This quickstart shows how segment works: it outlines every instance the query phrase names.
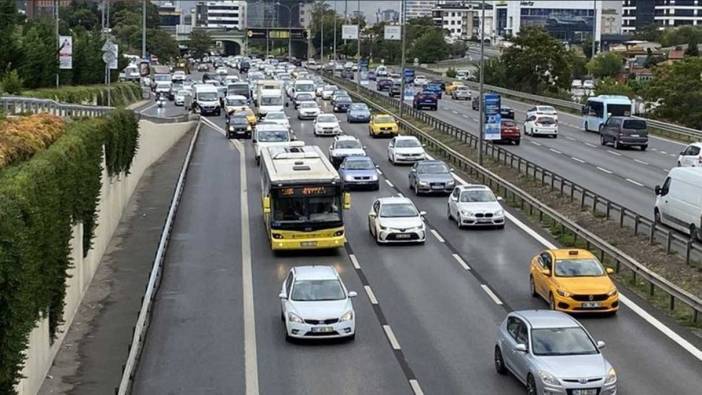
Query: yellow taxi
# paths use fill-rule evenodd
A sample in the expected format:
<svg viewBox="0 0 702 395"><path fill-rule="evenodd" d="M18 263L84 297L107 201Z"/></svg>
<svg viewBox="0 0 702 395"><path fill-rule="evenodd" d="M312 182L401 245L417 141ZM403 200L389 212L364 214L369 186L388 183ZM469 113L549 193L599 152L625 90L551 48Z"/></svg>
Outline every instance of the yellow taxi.
<svg viewBox="0 0 702 395"><path fill-rule="evenodd" d="M382 135L393 136L398 135L399 131L399 127L394 117L390 115L386 114L379 114L372 116L369 125L369 135L373 137L377 137Z"/></svg>
<svg viewBox="0 0 702 395"><path fill-rule="evenodd" d="M445 91L448 96L460 86L466 86L464 82L459 80L455 81L453 81L447 84L446 87Z"/></svg>
<svg viewBox="0 0 702 395"><path fill-rule="evenodd" d="M580 249L551 249L542 252L531 260L530 269L530 290L533 297L539 296L545 299L549 304L551 309L572 313L594 312L615 313L619 306L617 288L609 276L614 271L610 268L605 268L595 256L589 251Z"/></svg>

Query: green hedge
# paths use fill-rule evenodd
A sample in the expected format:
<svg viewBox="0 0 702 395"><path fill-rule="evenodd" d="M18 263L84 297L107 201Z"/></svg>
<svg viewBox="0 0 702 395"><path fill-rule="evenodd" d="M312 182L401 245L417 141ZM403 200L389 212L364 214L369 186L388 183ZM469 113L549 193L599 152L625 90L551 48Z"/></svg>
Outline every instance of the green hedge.
<svg viewBox="0 0 702 395"><path fill-rule="evenodd" d="M51 99L61 102L79 104L94 104L103 106L107 105L108 92L111 92L111 105L117 107L129 105L142 99L142 90L139 84L128 82L121 82L112 84L110 90L104 85L66 86L58 88L48 88L23 91L22 96Z"/></svg>
<svg viewBox="0 0 702 395"><path fill-rule="evenodd" d="M107 118L77 121L67 124L65 134L46 150L37 154L31 159L0 170L0 394L14 394L14 385L19 381L23 360L23 352L28 344L28 336L39 318L48 316L52 340L62 319L67 271L71 264L69 243L73 224L82 222L84 226L84 251L90 249L96 221L96 210L101 184L103 145L105 152L106 167L109 174L128 172L137 148L138 131L136 119L131 111L119 110Z"/></svg>

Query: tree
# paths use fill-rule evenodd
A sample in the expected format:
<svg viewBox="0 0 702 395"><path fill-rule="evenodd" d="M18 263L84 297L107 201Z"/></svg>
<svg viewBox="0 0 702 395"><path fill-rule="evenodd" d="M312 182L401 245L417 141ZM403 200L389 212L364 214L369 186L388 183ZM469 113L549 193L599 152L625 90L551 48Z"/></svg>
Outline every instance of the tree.
<svg viewBox="0 0 702 395"><path fill-rule="evenodd" d="M17 25L19 21L19 15L17 11L15 0L0 0L0 34L0 76L16 66L20 60L21 52L19 46L19 35L17 31Z"/></svg>
<svg viewBox="0 0 702 395"><path fill-rule="evenodd" d="M206 30L202 29L193 29L190 36L189 50L195 58L201 58L206 55L209 55L210 48L212 47L214 43L210 35Z"/></svg>
<svg viewBox="0 0 702 395"><path fill-rule="evenodd" d="M657 24L650 24L650 25L644 26L640 28L637 28L634 34L634 38L637 40L641 40L655 42L660 42L662 34L662 31Z"/></svg>
<svg viewBox="0 0 702 395"><path fill-rule="evenodd" d="M448 58L449 47L444 38L443 34L440 30L436 29L425 32L415 40L412 44L411 48L408 52L409 59L418 58L420 63L431 63Z"/></svg>
<svg viewBox="0 0 702 395"><path fill-rule="evenodd" d="M21 93L22 89L23 82L15 69L5 74L5 75L0 81L0 92L6 92L12 95L17 95Z"/></svg>
<svg viewBox="0 0 702 395"><path fill-rule="evenodd" d="M633 88L627 84L622 84L612 78L606 77L598 82L595 87L594 92L595 95L623 95L632 98L635 96L635 92Z"/></svg>
<svg viewBox="0 0 702 395"><path fill-rule="evenodd" d="M660 102L659 106L654 109L654 115L660 118L698 129L702 129L702 70L702 57L688 57L671 65L660 65L653 69L654 77L643 92L646 99L652 102Z"/></svg>
<svg viewBox="0 0 702 395"><path fill-rule="evenodd" d="M691 37L686 50L685 51L685 56L689 56L698 57L700 56L698 45L698 41L697 37Z"/></svg>
<svg viewBox="0 0 702 395"><path fill-rule="evenodd" d="M702 26L680 26L680 27L664 30L660 39L660 43L665 47L669 47L676 46L688 43L694 38L698 42L702 41Z"/></svg>
<svg viewBox="0 0 702 395"><path fill-rule="evenodd" d="M597 55L587 63L586 67L593 76L597 78L610 77L614 77L621 72L623 65L621 56L612 52L605 52Z"/></svg>
<svg viewBox="0 0 702 395"><path fill-rule="evenodd" d="M147 33L147 48L148 52L155 55L160 59L166 60L176 58L181 54L177 43L173 37L165 31L158 29L150 29Z"/></svg>
<svg viewBox="0 0 702 395"><path fill-rule="evenodd" d="M25 87L30 88L35 88L53 85L55 81L55 74L58 68L58 63L55 37L53 28L48 21L37 21L25 26L26 31L22 40L22 50L24 57L22 63L18 65L18 72L25 83Z"/></svg>

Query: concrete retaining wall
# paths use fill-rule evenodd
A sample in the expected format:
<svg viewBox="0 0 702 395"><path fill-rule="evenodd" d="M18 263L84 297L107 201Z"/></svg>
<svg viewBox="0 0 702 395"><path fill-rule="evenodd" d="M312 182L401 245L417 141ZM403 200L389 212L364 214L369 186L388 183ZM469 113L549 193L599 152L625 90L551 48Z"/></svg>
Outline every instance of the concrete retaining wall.
<svg viewBox="0 0 702 395"><path fill-rule="evenodd" d="M71 243L73 266L68 272L64 319L65 324L59 328L57 339L50 345L48 319L41 319L30 335L25 364L22 374L25 378L19 383L17 390L20 395L33 395L38 392L71 324L96 270L125 209L144 171L156 161L176 143L184 134L195 127L195 122L158 124L142 120L139 124L140 133L138 150L128 176L122 175L109 178L105 169L102 176L103 181L98 206L98 219L92 250L83 258L82 240L83 230L82 224L74 225Z"/></svg>

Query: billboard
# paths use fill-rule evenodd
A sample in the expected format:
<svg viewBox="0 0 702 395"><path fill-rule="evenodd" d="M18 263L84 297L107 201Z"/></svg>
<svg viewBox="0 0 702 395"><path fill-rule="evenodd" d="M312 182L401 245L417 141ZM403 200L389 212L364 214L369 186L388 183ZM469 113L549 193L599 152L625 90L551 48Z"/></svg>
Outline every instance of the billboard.
<svg viewBox="0 0 702 395"><path fill-rule="evenodd" d="M342 25L342 39L358 39L359 33L358 25Z"/></svg>
<svg viewBox="0 0 702 395"><path fill-rule="evenodd" d="M60 69L72 69L72 36L59 36L59 63Z"/></svg>
<svg viewBox="0 0 702 395"><path fill-rule="evenodd" d="M501 117L500 113L501 103L501 97L496 94L484 94L484 111L485 115L484 136L484 140L497 140L501 139Z"/></svg>
<svg viewBox="0 0 702 395"><path fill-rule="evenodd" d="M400 26L396 26L386 25L384 28L384 39L387 40L401 40L401 28Z"/></svg>

